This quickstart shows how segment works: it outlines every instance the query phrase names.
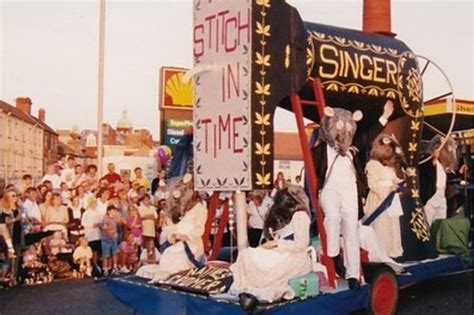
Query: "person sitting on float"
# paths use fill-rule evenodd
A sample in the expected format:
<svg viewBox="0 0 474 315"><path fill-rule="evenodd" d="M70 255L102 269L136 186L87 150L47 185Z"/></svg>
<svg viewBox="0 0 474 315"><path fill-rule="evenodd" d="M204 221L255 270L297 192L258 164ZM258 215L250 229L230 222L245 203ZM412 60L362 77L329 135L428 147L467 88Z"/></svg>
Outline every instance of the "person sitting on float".
<svg viewBox="0 0 474 315"><path fill-rule="evenodd" d="M201 257L203 257L204 249L202 238L205 229L205 225L207 218L207 210L202 204L198 193L193 190L192 176L188 174L183 177L183 180L178 182L168 201L167 209L168 213L168 222L163 228L161 238L165 242L161 244L162 254L159 265L154 273L151 282L155 283L164 280L174 273L190 269L194 267L202 267ZM137 273L138 276L144 276L140 268Z"/></svg>
<svg viewBox="0 0 474 315"><path fill-rule="evenodd" d="M239 253L238 259L230 268L233 274L234 281L230 289L231 294L245 293L252 295L259 300L271 302L281 299L292 299L296 295L287 282L291 279L306 274L312 270L311 258L307 250L310 243L310 224L309 201L301 186L289 185L276 193L273 206L269 210L264 223L264 234L267 242L256 248L248 248Z"/></svg>

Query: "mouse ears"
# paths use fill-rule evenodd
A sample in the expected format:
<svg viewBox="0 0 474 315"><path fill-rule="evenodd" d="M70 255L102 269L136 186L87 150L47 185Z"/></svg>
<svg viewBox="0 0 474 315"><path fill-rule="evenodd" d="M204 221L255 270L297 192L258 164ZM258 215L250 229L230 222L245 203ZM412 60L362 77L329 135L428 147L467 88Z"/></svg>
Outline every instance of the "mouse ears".
<svg viewBox="0 0 474 315"><path fill-rule="evenodd" d="M352 119L357 122L361 120L363 118L363 114L359 109L352 114ZM335 112L333 108L329 107L324 107L324 115L328 117L333 117L335 114Z"/></svg>
<svg viewBox="0 0 474 315"><path fill-rule="evenodd" d="M363 117L363 113L359 110L355 111L352 115L352 119L357 122L361 120Z"/></svg>
<svg viewBox="0 0 474 315"><path fill-rule="evenodd" d="M324 107L324 115L328 117L333 117L335 113L333 108L329 107L325 106L327 107Z"/></svg>

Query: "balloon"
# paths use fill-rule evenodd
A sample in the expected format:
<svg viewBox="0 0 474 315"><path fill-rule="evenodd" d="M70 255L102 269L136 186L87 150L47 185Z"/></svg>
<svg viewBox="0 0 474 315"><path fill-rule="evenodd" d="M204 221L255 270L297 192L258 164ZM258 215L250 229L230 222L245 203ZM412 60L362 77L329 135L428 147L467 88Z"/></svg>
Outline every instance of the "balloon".
<svg viewBox="0 0 474 315"><path fill-rule="evenodd" d="M167 146L166 145L162 145L157 148L156 155L157 161L163 165L164 164L171 158L172 153L171 149Z"/></svg>

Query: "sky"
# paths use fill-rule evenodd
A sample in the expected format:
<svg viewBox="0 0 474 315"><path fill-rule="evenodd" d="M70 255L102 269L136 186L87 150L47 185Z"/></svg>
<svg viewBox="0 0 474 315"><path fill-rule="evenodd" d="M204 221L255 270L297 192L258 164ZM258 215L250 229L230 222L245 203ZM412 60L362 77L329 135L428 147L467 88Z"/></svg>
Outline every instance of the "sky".
<svg viewBox="0 0 474 315"><path fill-rule="evenodd" d="M42 107L46 109L46 120L54 129L69 129L75 125L82 129L96 127L99 0L63 1L22 0L0 0L0 99L13 104L16 96L30 96L33 101L33 115ZM159 91L159 68L165 66L192 67L192 0L164 0L130 1L107 0L106 19L104 120L115 126L125 109L135 127L149 129L158 141L159 127L158 95ZM392 0L392 29L415 53L428 57L437 63L450 79L456 96L465 99L474 99L474 2L469 0L460 1ZM288 2L297 8L304 20L356 29L360 29L362 24L362 0L289 0ZM433 68L426 78L425 87L430 94L440 94L446 91L447 85L439 73ZM276 116L278 130L288 131L295 129L287 113L278 112Z"/></svg>

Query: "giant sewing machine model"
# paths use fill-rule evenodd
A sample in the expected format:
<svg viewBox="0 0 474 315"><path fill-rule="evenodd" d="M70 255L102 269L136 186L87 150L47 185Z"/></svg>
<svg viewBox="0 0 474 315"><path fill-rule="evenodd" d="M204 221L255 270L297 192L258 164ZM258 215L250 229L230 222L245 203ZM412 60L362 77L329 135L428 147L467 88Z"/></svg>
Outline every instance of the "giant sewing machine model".
<svg viewBox="0 0 474 315"><path fill-rule="evenodd" d="M305 165L306 182L315 213L320 242L321 261L327 269L330 286L337 287L333 261L326 256L326 235L323 224L323 215L318 203L316 174L311 149L315 136L310 139L305 124L309 120L316 125L323 118L325 106L339 107L352 111L361 110L364 118L358 124L358 129L363 130L374 124L382 113L385 102L391 99L396 109L383 132L395 135L404 149L407 160L407 182L401 197L404 214L402 218L402 237L405 261L420 261L406 276L396 276L391 269L381 263L378 269L369 263L364 270L368 286L362 286L358 292L337 291L298 303L280 304L265 310L269 313L278 312L317 312L332 304L348 304L355 309L369 307L376 313L389 314L395 310L399 288L422 279L465 268L456 256L435 260L428 268L421 260L437 258L419 196L418 164L421 156L421 138L424 117L422 76L428 65L438 67L434 63L415 55L404 42L395 38L388 27L380 32L360 31L302 21L298 11L283 0L234 0L230 1L194 0L193 47L194 67L186 76L193 77L195 85L194 120L194 167L195 189L203 191L237 191L235 204L239 249L246 246L246 223L242 192L257 189L271 189L273 184L274 115L277 107L293 112L296 119ZM238 314L244 312L237 304L225 303L210 298L163 290L158 293L148 293L157 313L166 313L185 310L190 314L227 312ZM120 279L108 285L119 299L138 310L145 310L143 303L133 303L133 298L124 298L117 288L124 284ZM390 6L390 1L380 1L375 3L375 20L380 6ZM438 97L455 97L451 91ZM426 64L420 69L422 59ZM217 257L214 247L213 259ZM326 298L335 298L332 303Z"/></svg>

